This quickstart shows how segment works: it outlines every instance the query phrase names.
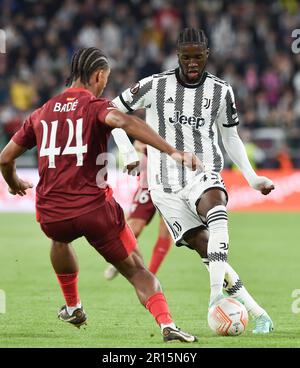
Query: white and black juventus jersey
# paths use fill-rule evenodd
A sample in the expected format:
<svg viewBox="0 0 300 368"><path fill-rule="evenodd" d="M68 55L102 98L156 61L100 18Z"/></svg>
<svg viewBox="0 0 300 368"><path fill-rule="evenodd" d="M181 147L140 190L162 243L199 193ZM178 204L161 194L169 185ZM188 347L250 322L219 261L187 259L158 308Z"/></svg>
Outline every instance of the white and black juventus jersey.
<svg viewBox="0 0 300 368"><path fill-rule="evenodd" d="M126 90L119 96L113 100L120 110L127 112L146 107L146 121L164 139L179 150L196 153L203 163L206 171L220 172L223 167L223 157L218 142L218 130L222 135L222 130L238 125L238 121L232 88L228 83L205 71L198 85L187 85L180 80L178 68L163 73L150 76L141 80L133 87ZM179 165L171 158L152 147L148 145L148 175L149 189L160 189L166 192L176 192L186 186L199 172L194 172Z"/></svg>

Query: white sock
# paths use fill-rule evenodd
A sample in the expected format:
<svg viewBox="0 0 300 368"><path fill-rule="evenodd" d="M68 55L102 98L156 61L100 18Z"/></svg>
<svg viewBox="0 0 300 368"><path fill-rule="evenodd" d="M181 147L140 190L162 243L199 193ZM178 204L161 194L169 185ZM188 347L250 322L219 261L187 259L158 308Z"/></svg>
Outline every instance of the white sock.
<svg viewBox="0 0 300 368"><path fill-rule="evenodd" d="M225 277L223 286L228 295L234 298L240 298L244 303L245 307L250 315L255 318L265 313L265 310L257 304L257 303L249 293L243 284L239 276L231 266L227 262L226 266ZM209 263L207 258L202 258L202 260L209 272Z"/></svg>
<svg viewBox="0 0 300 368"><path fill-rule="evenodd" d="M206 219L208 225L209 233L208 249L207 249L209 265L210 281L210 286L211 290L210 297L210 303L217 297L222 294L223 290L223 284L225 275L225 271L227 260L229 236L228 233L228 225L227 227L228 219L227 214L226 207L222 205L218 205L209 210L207 214Z"/></svg>
<svg viewBox="0 0 300 368"><path fill-rule="evenodd" d="M237 298L241 298L249 314L254 318L255 318L265 313L265 310L259 306L244 286L238 275L228 263L226 268L225 283L225 290L229 296Z"/></svg>
<svg viewBox="0 0 300 368"><path fill-rule="evenodd" d="M75 306L73 306L69 307L71 306L66 306L68 314L71 315L73 314L74 310L79 309L77 308L81 308L81 302L80 302Z"/></svg>
<svg viewBox="0 0 300 368"><path fill-rule="evenodd" d="M165 324L160 324L161 331L164 331L162 330L166 327L170 327L174 329L177 329L175 324L172 322L173 323Z"/></svg>

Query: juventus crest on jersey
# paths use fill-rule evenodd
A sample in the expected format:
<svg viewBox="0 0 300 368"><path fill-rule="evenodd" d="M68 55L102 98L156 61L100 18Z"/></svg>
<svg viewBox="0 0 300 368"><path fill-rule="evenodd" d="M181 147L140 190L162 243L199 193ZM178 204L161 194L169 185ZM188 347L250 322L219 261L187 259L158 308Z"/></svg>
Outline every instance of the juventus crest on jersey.
<svg viewBox="0 0 300 368"><path fill-rule="evenodd" d="M179 150L196 153L203 163L206 171L220 172L223 167L223 157L218 142L218 130L222 135L222 129L238 125L238 121L232 88L228 83L205 71L198 85L188 85L181 81L178 68L163 73L150 76L141 80L133 87L126 90L118 97L112 101L124 112L133 111L142 108L146 108L146 121L164 139ZM148 175L149 189L160 189L166 192L176 192L185 186L199 172L193 172L179 165L171 158L148 145Z"/></svg>

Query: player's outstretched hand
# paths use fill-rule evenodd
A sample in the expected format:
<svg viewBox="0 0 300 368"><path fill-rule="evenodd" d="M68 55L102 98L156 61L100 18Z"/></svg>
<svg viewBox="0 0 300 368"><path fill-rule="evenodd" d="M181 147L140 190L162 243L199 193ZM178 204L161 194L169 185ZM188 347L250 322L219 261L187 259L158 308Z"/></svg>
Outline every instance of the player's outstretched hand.
<svg viewBox="0 0 300 368"><path fill-rule="evenodd" d="M131 163L125 166L127 167L124 168L124 172L126 172L130 175L134 176L139 175L140 171L139 170L139 166L140 162L138 161Z"/></svg>
<svg viewBox="0 0 300 368"><path fill-rule="evenodd" d="M262 176L257 176L255 180L251 185L254 189L258 190L264 195L268 195L271 191L275 189L275 187L272 181L266 177Z"/></svg>
<svg viewBox="0 0 300 368"><path fill-rule="evenodd" d="M203 171L204 167L202 162L201 161L194 153L188 152L177 151L170 156L176 161L181 163L185 166L191 169L192 171L199 170Z"/></svg>
<svg viewBox="0 0 300 368"><path fill-rule="evenodd" d="M33 188L33 184L29 182L21 180L20 177L13 187L9 187L8 192L13 195L18 195L22 196L26 195L26 190L32 188Z"/></svg>

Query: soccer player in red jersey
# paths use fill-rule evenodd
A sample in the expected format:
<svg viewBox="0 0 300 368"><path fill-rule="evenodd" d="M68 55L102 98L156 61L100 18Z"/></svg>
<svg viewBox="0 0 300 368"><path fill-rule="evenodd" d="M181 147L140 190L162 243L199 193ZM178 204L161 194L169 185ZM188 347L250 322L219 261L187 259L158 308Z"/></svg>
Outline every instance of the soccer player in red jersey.
<svg viewBox="0 0 300 368"><path fill-rule="evenodd" d="M141 234L143 230L151 221L156 211L156 209L151 199L150 193L148 189L147 174L147 156L146 145L140 141L136 140L134 144L135 149L143 155L140 164L140 173L139 182L140 184L134 196L127 222L137 239ZM172 244L172 239L163 219L160 217L159 232L158 237L153 249L148 268L155 275L170 249ZM109 265L104 272L104 277L108 280L114 279L118 274L118 270L113 265Z"/></svg>
<svg viewBox="0 0 300 368"><path fill-rule="evenodd" d="M113 264L134 287L140 301L151 313L160 327L165 341L195 342L197 338L178 329L173 322L167 303L159 282L153 274L146 269L136 245L136 240L125 221L122 209L114 199L98 165L104 162L102 155L107 152L107 141L112 128L122 128L129 135L170 155L177 161L182 162L194 170L199 162L195 156L187 155L171 146L139 118L122 113L107 99L99 97L106 85L110 71L107 56L98 48L83 48L73 55L70 76L67 81L69 88L51 99L29 116L21 128L3 150L0 156L0 165L2 174L8 185L11 194L23 196L32 185L17 176L15 165L15 159L27 150L37 146L38 152L38 167L40 179L36 189L36 202L37 218L43 231L52 241L50 257L66 302L57 315L60 319L79 327L86 322L86 315L82 307L77 284L79 268L74 250L71 245L72 241L82 236L109 262Z"/></svg>

